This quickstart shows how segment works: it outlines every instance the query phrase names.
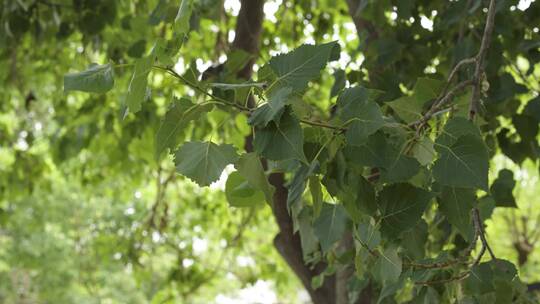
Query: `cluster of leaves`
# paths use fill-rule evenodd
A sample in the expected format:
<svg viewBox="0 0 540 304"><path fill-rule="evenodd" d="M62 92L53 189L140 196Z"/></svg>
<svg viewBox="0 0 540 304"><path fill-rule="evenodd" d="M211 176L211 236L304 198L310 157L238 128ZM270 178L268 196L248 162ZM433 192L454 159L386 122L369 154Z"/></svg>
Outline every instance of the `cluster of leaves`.
<svg viewBox="0 0 540 304"><path fill-rule="evenodd" d="M506 261L496 259L484 263L471 257L482 223L475 225L473 208L477 208L480 220L488 219L495 207L515 207L512 191L515 184L511 171L501 170L495 180L489 176L490 159L500 151L519 165L527 159L537 161L540 99L529 93L524 83L532 75L539 60L538 45L530 25L540 18L537 10L509 13L512 1L497 1L497 25L487 61L485 82L489 84L481 116L475 123L467 119L470 94L459 92L448 107L426 122L425 128L415 128L446 88L446 76L456 62L475 55L479 46L478 33L463 29L464 19L477 29L483 24L482 1L396 1L397 19L392 21L386 14L392 10L392 1L363 1L362 16L379 27L379 38L357 49L341 48L338 42L303 45L290 52L274 56L258 69L257 82L237 80L234 75L250 57L241 51L231 52L217 82L201 77L192 64L181 75L172 68L181 44L186 42L200 15L205 14L206 1L193 2L184 0L179 5L160 0L150 15L150 22L166 26L173 34L155 39L148 53L146 46L153 36L149 30L140 31L127 51L134 60L127 64L92 64L86 71L65 75L64 89L102 94L122 85L122 116L131 123L127 129L139 130L150 121L156 130L146 131L134 149L153 147L143 160L151 164L162 163L167 150L173 158L176 171L203 187L218 180L227 165L234 165L235 171L228 175L225 190L229 205L236 207L258 207L265 201L271 206L274 189L266 179L271 172L285 172L289 178L287 203L296 231L300 234L305 262L312 265L322 261L328 265L326 271L312 281L314 287L321 286L325 278L345 265L355 265L355 275L348 286L353 300L367 285L378 286L380 302L388 301L401 290L408 291L412 301L434 302L441 298L469 301L505 303L526 300L524 287L519 281L515 267ZM176 96L168 90L166 100L171 100L159 126L149 117L152 96L149 74L167 74L190 89L192 94ZM314 8L306 0L293 7L292 14L305 13L318 25L315 40L319 43L340 14L326 2ZM320 88L329 83L325 73L344 53L355 54L359 51L366 57L362 69L334 69L335 80L329 96L337 96L333 112L325 108L334 100L318 102ZM92 15L110 9L83 9L90 1L73 1L83 13L82 19L59 28L80 27L79 31L87 35L95 34L115 20L114 14L104 14L108 18L96 18ZM218 117L215 128L233 120L240 135L216 134L202 121L208 117ZM437 11L432 33L422 29L416 20ZM141 20L122 18L126 32L138 32ZM7 28L26 29L18 23L40 19L20 18L13 12ZM301 24L278 31L295 45L294 32ZM253 135L253 151L243 151L243 138L251 131ZM437 74L425 75L424 68L433 64L434 58L441 63ZM106 55L113 61L119 61L118 48L112 43ZM354 246L344 251L339 242L352 234ZM513 68L518 58L526 58L529 69ZM126 84L121 76L126 69L132 74ZM246 103L250 95L256 97L256 107ZM465 80L471 74L466 69L458 75ZM265 45L271 46L276 42L271 38ZM97 6L113 5L107 0ZM452 36L460 36L455 46ZM516 83L522 73L525 77Z"/></svg>
<svg viewBox="0 0 540 304"><path fill-rule="evenodd" d="M297 110L310 81L317 78L328 62L339 59L340 50L338 42L316 45L304 45L289 53L274 56L258 72L258 83L216 84L200 81L192 82L165 66L170 60L157 52L137 61L126 96L126 104L131 112L139 112L146 93L146 78L153 66L170 73L180 81L201 93L196 102L186 96L174 101L168 111L157 134L157 158L169 147L174 155L177 171L202 186L207 186L218 179L227 165L234 164L237 171L229 175L226 187L227 197L231 206L249 207L265 199L271 206L273 189L267 182L259 157L268 161L269 172L290 172L288 207L301 238L305 259L313 264L323 260L329 264L327 271L314 281L315 287L340 264L355 263L357 280L361 285L371 278L383 287L378 301L392 294L408 281L416 285L414 293L427 299L434 294L429 282L464 280L464 293L446 290L449 297L473 297L485 302L495 298L501 303L521 297L524 291L517 278L514 266L500 259L468 267L469 242L474 245L477 239L472 210L478 207L482 215L488 215L495 206L512 204L507 195L512 188L512 177L503 170L490 188L488 183L489 151L479 128L463 116L469 104L459 103L441 119L442 128L418 132L410 123L422 118L424 109L439 96L445 82L431 78L418 78L410 95L391 101L384 98L383 92L358 85L342 89L337 98L335 114L326 122L313 121L300 115ZM241 154L223 138L219 143L209 141L189 141L178 144L179 137L188 124L216 107L248 113L253 135L254 152ZM450 250L443 250L433 257L426 256L425 244L428 236L428 225L423 218L443 215L459 234L456 240L465 240ZM112 65L92 67L84 72L65 76L65 89L98 92L109 91L113 86ZM185 34L188 28L189 6L183 0L174 23L178 33ZM356 247L352 252L336 252L338 241L352 231ZM245 102L246 89L258 96L259 106L250 110ZM536 138L537 132L529 132L525 123L516 125L519 133L525 132L524 140ZM528 117L538 100L533 100L519 117ZM312 198L310 202L302 197L308 182ZM370 172L376 175L374 183L365 178ZM453 267L448 266L455 259L463 260ZM500 283L504 285L504 292L497 295ZM487 194L477 198L478 189ZM458 274L465 269L466 275Z"/></svg>

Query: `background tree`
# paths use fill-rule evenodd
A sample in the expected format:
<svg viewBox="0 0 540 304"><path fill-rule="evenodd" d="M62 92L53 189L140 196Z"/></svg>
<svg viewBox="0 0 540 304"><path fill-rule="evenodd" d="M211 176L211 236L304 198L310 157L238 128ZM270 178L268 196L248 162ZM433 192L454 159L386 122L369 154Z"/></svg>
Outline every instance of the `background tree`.
<svg viewBox="0 0 540 304"><path fill-rule="evenodd" d="M289 295L298 287L283 263L289 266L314 303L485 303L535 303L534 294L521 280L536 281L534 247L540 235L534 202L538 179L539 73L539 5L531 1L490 0L430 1L240 1L38 1L5 1L0 11L3 27L0 33L3 80L0 125L1 210L0 299L9 303L52 302L186 303L216 301L215 295L263 279L271 279L286 302L302 301Z"/></svg>

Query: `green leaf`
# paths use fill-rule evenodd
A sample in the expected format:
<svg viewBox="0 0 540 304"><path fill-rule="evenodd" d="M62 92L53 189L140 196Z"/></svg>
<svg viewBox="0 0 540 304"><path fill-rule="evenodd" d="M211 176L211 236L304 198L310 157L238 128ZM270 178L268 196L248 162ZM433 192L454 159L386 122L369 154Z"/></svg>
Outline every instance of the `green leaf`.
<svg viewBox="0 0 540 304"><path fill-rule="evenodd" d="M366 89L360 86L347 89L338 97L337 103L339 116L342 121L349 123L346 133L347 140L350 145L360 145L366 142L368 136L374 133L384 125L383 117L380 109L378 105L374 100L380 93L380 91Z"/></svg>
<svg viewBox="0 0 540 304"><path fill-rule="evenodd" d="M388 248L383 251L385 252L380 252L379 256L373 267L373 271L372 272L375 279L376 280L381 283L392 283L397 282L400 276L402 269L402 261L397 252L397 248Z"/></svg>
<svg viewBox="0 0 540 304"><path fill-rule="evenodd" d="M411 229L407 230L402 233L401 240L401 245L405 250L408 257L418 260L423 259L425 255L425 245L428 240L428 226L426 222L422 219Z"/></svg>
<svg viewBox="0 0 540 304"><path fill-rule="evenodd" d="M523 111L523 114L525 114L535 118L538 124L539 122L540 124L540 96L537 97L528 101Z"/></svg>
<svg viewBox="0 0 540 304"><path fill-rule="evenodd" d="M155 150L156 159L158 159L167 148L171 149L175 149L178 144L178 138L185 130L189 123L198 119L202 113L208 112L212 109L212 105L201 105L192 103L190 99L186 98L182 98L178 99L174 96L173 102L162 121L156 135L156 152Z"/></svg>
<svg viewBox="0 0 540 304"><path fill-rule="evenodd" d="M312 224L312 218L311 209L307 208L303 208L299 215L298 214L299 231L302 249L304 260L307 260L310 255L318 251L319 247L318 246L319 243L315 234Z"/></svg>
<svg viewBox="0 0 540 304"><path fill-rule="evenodd" d="M255 153L248 153L242 155L238 160L235 165L235 167L238 171L248 182L253 188L260 190L264 193L265 198L268 204L272 205L273 201L274 187L270 185L267 179L263 168L259 158Z"/></svg>
<svg viewBox="0 0 540 304"><path fill-rule="evenodd" d="M316 176L311 176L308 178L309 182L309 186L312 197L313 205L313 211L314 217L318 217L320 214L323 204L323 196L321 184L319 178Z"/></svg>
<svg viewBox="0 0 540 304"><path fill-rule="evenodd" d="M275 56L267 63L273 73L273 83L272 88L289 87L295 92L301 91L305 89L309 81L319 76L322 69L326 66L327 62L338 58L339 54L339 45L336 41L319 45L303 45L289 53ZM259 81L263 80L268 77L268 70L264 69L261 71L267 75L260 73Z"/></svg>
<svg viewBox="0 0 540 304"><path fill-rule="evenodd" d="M225 187L225 194L230 206L237 207L253 207L259 205L264 201L265 197L263 192L259 190L254 188L239 172L236 171L229 174Z"/></svg>
<svg viewBox="0 0 540 304"><path fill-rule="evenodd" d="M341 205L324 204L319 217L313 223L315 234L319 240L323 253L328 252L336 242L342 238L342 236L345 231L347 223L347 219L346 212Z"/></svg>
<svg viewBox="0 0 540 304"><path fill-rule="evenodd" d="M97 93L104 93L112 89L114 85L114 73L111 64L100 65L96 64L91 64L86 71L68 74L64 76L64 91L79 91Z"/></svg>
<svg viewBox="0 0 540 304"><path fill-rule="evenodd" d="M153 66L154 56L149 56L137 60L135 63L135 68L128 89L126 97L126 104L130 112L135 113L141 109L141 105L144 100L146 96L147 90L147 77Z"/></svg>
<svg viewBox="0 0 540 304"><path fill-rule="evenodd" d="M476 200L476 196L474 190L465 188L443 187L441 192L439 195L438 203L439 209L449 222L457 228L460 233L466 240L470 240L472 223L471 218L471 211Z"/></svg>
<svg viewBox="0 0 540 304"><path fill-rule="evenodd" d="M439 157L434 164L432 169L435 180L442 185L465 188L478 188L488 191L488 174L489 158L486 147L482 139L472 135L463 135L456 140L451 146L437 144L436 149L439 153Z"/></svg>
<svg viewBox="0 0 540 304"><path fill-rule="evenodd" d="M381 233L372 225L368 222L363 222L358 225L357 232L356 236L359 241L371 251L375 250L379 245L381 241Z"/></svg>
<svg viewBox="0 0 540 304"><path fill-rule="evenodd" d="M258 108L253 112L249 118L248 123L251 125L259 127L266 127L271 120L278 123L284 111L285 107L288 103L288 97L293 92L291 88L286 87L278 90L273 93L270 97L267 103L262 106Z"/></svg>
<svg viewBox="0 0 540 304"><path fill-rule="evenodd" d="M396 147L382 132L378 132L369 136L367 142L360 146L347 146L344 151L348 160L352 161L355 165L359 166L378 167L381 171L381 180L389 182L398 182L407 181L418 172L420 165L417 160L402 153L402 147Z"/></svg>
<svg viewBox="0 0 540 304"><path fill-rule="evenodd" d="M512 171L507 169L502 169L498 174L497 179L493 183L490 189L491 194L497 206L502 207L512 207L517 208L516 202L512 192L515 186L516 182L514 179Z"/></svg>
<svg viewBox="0 0 540 304"><path fill-rule="evenodd" d="M426 166L432 163L436 156L436 153L434 147L434 143L428 136L424 136L416 143L413 149L413 154L414 156L422 166Z"/></svg>
<svg viewBox="0 0 540 304"><path fill-rule="evenodd" d="M289 111L285 111L282 116L278 124L274 122L269 123L265 128L258 128L255 132L253 144L256 152L268 159L273 160L283 160L296 159L304 162L308 162L303 151L303 132L299 122Z"/></svg>
<svg viewBox="0 0 540 304"><path fill-rule="evenodd" d="M167 40L163 38L158 38L155 43L152 50L152 55L156 58L158 62L165 66L172 66L176 63L173 58L179 51L184 41L184 37L178 36L173 36L172 38Z"/></svg>
<svg viewBox="0 0 540 304"><path fill-rule="evenodd" d="M342 202L344 207L352 220L356 223L360 222L365 215L374 215L377 209L375 198L375 192L371 184L364 178L354 173L347 174L346 182L340 188L338 195L339 200Z"/></svg>
<svg viewBox="0 0 540 304"><path fill-rule="evenodd" d="M378 204L381 215L381 231L386 235L393 238L398 236L402 232L415 226L418 222L432 197L431 193L425 190L418 188L406 183L402 183L385 186L378 196Z"/></svg>
<svg viewBox="0 0 540 304"><path fill-rule="evenodd" d="M333 73L334 79L334 83L331 89L330 97L333 97L338 95L341 90L345 87L346 83L346 75L344 70L338 69Z"/></svg>
<svg viewBox="0 0 540 304"><path fill-rule="evenodd" d="M524 141L536 141L536 137L539 131L539 127L538 120L532 116L525 114L517 114L512 116L512 122L516 130L520 137Z"/></svg>
<svg viewBox="0 0 540 304"><path fill-rule="evenodd" d="M189 23L192 11L191 2L191 0L182 0L179 7L176 18L175 17L174 26L175 34L177 35L182 34L186 34L189 32L190 28L190 23Z"/></svg>
<svg viewBox="0 0 540 304"><path fill-rule="evenodd" d="M296 171L292 180L288 186L287 209L291 210L296 203L300 201L305 190L306 184L307 179L318 169L318 162L315 161L309 165L302 164Z"/></svg>
<svg viewBox="0 0 540 304"><path fill-rule="evenodd" d="M244 67L245 67L249 60L253 58L253 54L251 54L243 50L239 49L236 49L231 51L231 52L227 54L227 60L224 65L225 65L225 70L228 74L233 75L235 74L239 71Z"/></svg>
<svg viewBox="0 0 540 304"><path fill-rule="evenodd" d="M455 143L460 136L467 135L471 135L475 137L481 138L480 130L474 124L474 123L467 119L462 117L456 117L451 119L446 123L442 132L436 140L436 144L440 146L450 146Z"/></svg>
<svg viewBox="0 0 540 304"><path fill-rule="evenodd" d="M418 120L422 117L422 111L427 102L436 98L442 88L443 82L437 80L426 78L418 78L413 90L412 96L404 96L387 103L398 115L402 120L408 123Z"/></svg>
<svg viewBox="0 0 540 304"><path fill-rule="evenodd" d="M189 178L201 186L206 186L217 180L226 166L235 162L238 157L236 153L236 149L231 145L221 144L223 145L217 145L211 142L187 142L180 147L175 154L175 163L177 171L181 174Z"/></svg>
<svg viewBox="0 0 540 304"><path fill-rule="evenodd" d="M495 291L495 282L512 282L515 278L517 274L517 270L513 264L505 260L496 259L498 260L493 260L476 265L471 268L471 273L463 283L466 294L479 295ZM507 291L511 293L512 289Z"/></svg>

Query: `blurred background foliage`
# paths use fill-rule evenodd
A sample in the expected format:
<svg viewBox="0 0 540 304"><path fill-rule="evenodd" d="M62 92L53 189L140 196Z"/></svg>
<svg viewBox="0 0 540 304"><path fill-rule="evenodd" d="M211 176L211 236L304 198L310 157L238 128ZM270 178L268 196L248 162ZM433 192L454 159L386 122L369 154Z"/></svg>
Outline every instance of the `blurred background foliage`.
<svg viewBox="0 0 540 304"><path fill-rule="evenodd" d="M153 0L125 1L91 0L3 0L0 9L0 303L228 303L240 303L240 290L254 285L269 302L294 303L307 301L300 284L271 245L277 230L270 208L246 209L229 208L224 195L224 179L204 189L175 174L171 158L158 162L154 158L154 136L172 95L193 95L192 91L160 73L150 73L151 98L137 114L126 114L124 103L125 90L114 90L105 95L62 92L62 77L66 72L84 69L90 62L115 63L116 88L127 88L131 72L129 63L150 51L156 38L172 36L163 23L175 17L179 1ZM375 86L385 91L389 101L410 90L418 75L447 75L452 64L476 52L476 32L460 29L460 20L473 17L476 4L463 11L464 1L381 1L368 7L371 20L381 25L380 37L368 50L358 40L366 33L357 33L344 1L267 0L261 50L256 64L265 63L271 56L306 43L340 40L342 55L305 94L311 105L306 111L323 116L334 99L329 98L336 75L342 75L350 85L361 80L372 66L392 65L400 68L383 70ZM503 67L490 81L489 102L485 110L498 114L490 138L493 144L492 181L503 168L512 171L516 187L511 191L519 208L497 208L487 223L488 238L499 257L518 263L521 279L526 282L540 281L540 252L536 247L540 234L538 143L538 121L513 115L528 106L530 117L539 116L540 41L538 32L540 9L537 1L501 1L496 32L505 38L494 42L493 51L505 49L504 56L489 58L488 70ZM190 22L193 29L174 68L180 73L198 75L229 58L239 1L199 0ZM241 148L249 130L244 115L230 116L225 110L212 112L183 136L223 138ZM464 36L458 46L444 40L451 33ZM517 130L515 121L524 119L523 128ZM438 227L430 235L445 234ZM427 43L442 40L441 45Z"/></svg>

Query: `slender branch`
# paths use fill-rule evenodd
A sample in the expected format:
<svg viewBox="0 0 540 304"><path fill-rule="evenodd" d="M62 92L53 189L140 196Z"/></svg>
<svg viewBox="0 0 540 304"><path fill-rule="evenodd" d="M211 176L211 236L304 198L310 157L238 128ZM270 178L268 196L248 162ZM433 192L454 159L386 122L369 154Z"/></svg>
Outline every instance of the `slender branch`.
<svg viewBox="0 0 540 304"><path fill-rule="evenodd" d="M313 121L305 119L300 119L300 122L304 123L309 125L322 127L330 129L332 129L340 131L345 131L346 129L346 128L338 126L331 125L326 123L322 122Z"/></svg>
<svg viewBox="0 0 540 304"><path fill-rule="evenodd" d="M495 12L496 14L495 5L495 0L490 0L484 32L482 39L481 44L480 50L476 56L476 62L475 71L473 79L474 83L470 105L469 110L469 119L473 120L479 108L481 89L482 76L484 71L483 65L486 57L487 51L491 42L491 39L494 26Z"/></svg>
<svg viewBox="0 0 540 304"><path fill-rule="evenodd" d="M446 268L459 264L468 264L462 260L458 259L453 259L455 260L451 260L444 262L429 263L424 263L408 262L404 262L403 265L406 266L416 268L431 269L435 269Z"/></svg>
<svg viewBox="0 0 540 304"><path fill-rule="evenodd" d="M461 82L448 91L445 95L441 97L433 103L432 107L426 112L422 118L416 121L409 124L408 127L416 127L417 130L422 128L427 122L431 118L443 107L449 103L454 97L457 93L461 91L466 87L473 84L473 80L466 80Z"/></svg>
<svg viewBox="0 0 540 304"><path fill-rule="evenodd" d="M470 57L472 58L467 58L462 60L456 64L454 68L452 70L447 79L447 82L443 90L442 96L443 95L445 95L447 91L450 84L457 73L461 68L469 64L475 63L476 62L476 58L474 57Z"/></svg>
<svg viewBox="0 0 540 304"><path fill-rule="evenodd" d="M420 281L414 283L417 285L431 285L442 284L456 281L460 281L466 278L470 275L470 271L466 271L458 275L447 279L436 280L424 281Z"/></svg>

